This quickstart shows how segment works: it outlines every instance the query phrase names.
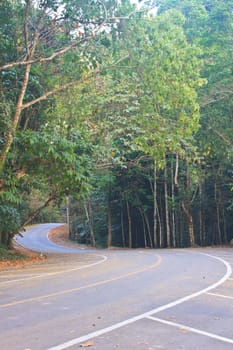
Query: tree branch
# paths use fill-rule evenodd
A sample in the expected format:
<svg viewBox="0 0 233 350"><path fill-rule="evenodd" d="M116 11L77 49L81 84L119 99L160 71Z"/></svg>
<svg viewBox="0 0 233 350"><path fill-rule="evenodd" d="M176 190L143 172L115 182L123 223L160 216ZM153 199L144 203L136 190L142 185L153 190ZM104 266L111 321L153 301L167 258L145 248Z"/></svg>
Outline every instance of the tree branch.
<svg viewBox="0 0 233 350"><path fill-rule="evenodd" d="M96 68L95 70L86 76L83 77L77 81L75 81L69 82L51 90L46 93L38 98L31 101L22 105L22 110L23 110L37 103L45 100L50 96L74 86L81 84L86 81L96 76L103 71L118 67L118 63L120 63L124 60L128 58L128 55L126 55L115 62L111 65L107 67L102 70L100 68Z"/></svg>
<svg viewBox="0 0 233 350"><path fill-rule="evenodd" d="M79 45L84 42L89 40L94 36L89 36L84 39L77 41L74 43L58 51L47 57L43 57L21 61L13 62L0 67L0 71L16 67L21 66L26 66L24 65L39 63L48 62L52 61L56 57L64 55L65 53Z"/></svg>
<svg viewBox="0 0 233 350"><path fill-rule="evenodd" d="M215 129L211 127L208 128L210 129L222 139L223 139L228 146L232 147L233 145L233 143L224 135L216 129Z"/></svg>
<svg viewBox="0 0 233 350"><path fill-rule="evenodd" d="M22 224L22 228L23 227L30 223L41 211L49 205L49 203L53 201L56 197L56 195L55 194L51 194L44 204L42 205L29 215L28 219Z"/></svg>
<svg viewBox="0 0 233 350"><path fill-rule="evenodd" d="M20 66L23 66L31 64L31 65L37 63L49 62L53 60L55 58L63 55L67 52L73 49L81 44L94 38L107 22L107 18L105 18L103 22L96 28L98 29L93 30L92 34L82 39L77 40L64 48L54 53L48 57L41 57L36 59L32 59L32 57L26 60L9 63L0 67L0 71ZM40 20L44 17L42 16L41 16Z"/></svg>
<svg viewBox="0 0 233 350"><path fill-rule="evenodd" d="M214 98L214 96L212 99L210 98L205 101L201 102L200 106L203 107L207 106L211 104L216 103L222 100L223 100L228 97L228 96L233 94L233 91L231 90L220 90L218 91L217 91L213 94L212 95L228 94L228 95L226 95L224 95L218 98Z"/></svg>

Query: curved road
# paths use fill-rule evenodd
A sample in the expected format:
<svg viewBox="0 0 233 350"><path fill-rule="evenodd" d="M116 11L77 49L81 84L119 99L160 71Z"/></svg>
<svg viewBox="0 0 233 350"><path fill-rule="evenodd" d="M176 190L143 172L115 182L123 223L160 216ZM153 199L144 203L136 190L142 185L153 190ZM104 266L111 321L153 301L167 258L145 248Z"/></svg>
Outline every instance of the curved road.
<svg viewBox="0 0 233 350"><path fill-rule="evenodd" d="M72 248L58 245L48 239L48 234L49 230L50 230L58 226L59 226L59 224L53 223L48 223L50 224L45 224L37 225L33 226L24 232L22 237L18 235L16 238L16 240L19 244L28 249L43 253L73 253L82 252L82 250L77 248Z"/></svg>
<svg viewBox="0 0 233 350"><path fill-rule="evenodd" d="M57 246L48 241L47 236L48 226L43 225L30 232L30 238L26 232L23 244L30 244L31 249L42 251L72 253L67 260L67 254L62 254L54 260L17 270L11 269L0 273L0 338L1 350L48 350L77 349L81 346L93 350L111 350L116 349L125 350L154 350L158 349L177 350L222 350L233 349L233 278L232 274L233 256L233 249L207 249L139 250L84 251Z"/></svg>

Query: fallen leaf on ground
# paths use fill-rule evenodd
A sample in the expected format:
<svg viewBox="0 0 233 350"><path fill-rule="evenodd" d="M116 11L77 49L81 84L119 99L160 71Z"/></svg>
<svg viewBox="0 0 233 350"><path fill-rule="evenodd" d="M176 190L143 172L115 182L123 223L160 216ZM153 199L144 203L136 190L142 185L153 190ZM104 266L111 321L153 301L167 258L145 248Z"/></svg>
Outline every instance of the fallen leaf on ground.
<svg viewBox="0 0 233 350"><path fill-rule="evenodd" d="M90 340L85 343L80 344L80 347L86 348L87 347L93 346L94 345L94 341Z"/></svg>

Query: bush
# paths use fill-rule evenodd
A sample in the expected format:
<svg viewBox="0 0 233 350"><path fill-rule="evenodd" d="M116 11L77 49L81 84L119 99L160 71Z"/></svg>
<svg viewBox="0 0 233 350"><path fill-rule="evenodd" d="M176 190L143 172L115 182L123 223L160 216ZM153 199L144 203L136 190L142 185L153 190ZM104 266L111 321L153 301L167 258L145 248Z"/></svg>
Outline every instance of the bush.
<svg viewBox="0 0 233 350"><path fill-rule="evenodd" d="M19 231L21 224L20 216L18 212L15 208L4 205L0 205L0 243L4 244L6 246L10 246L12 238L13 238L15 234Z"/></svg>

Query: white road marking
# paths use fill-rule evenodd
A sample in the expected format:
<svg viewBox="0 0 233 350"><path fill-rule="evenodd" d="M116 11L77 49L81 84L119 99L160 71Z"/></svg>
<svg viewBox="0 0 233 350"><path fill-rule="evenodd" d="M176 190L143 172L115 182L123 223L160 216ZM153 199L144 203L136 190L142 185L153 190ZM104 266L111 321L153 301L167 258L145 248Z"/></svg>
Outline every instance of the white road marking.
<svg viewBox="0 0 233 350"><path fill-rule="evenodd" d="M230 343L233 344L233 339L228 338L224 337L211 333L204 331L191 327L187 326L177 323L169 321L164 320L159 318L155 318L155 317L150 316L146 318L160 323L178 328L182 330L183 330L195 333L212 338L222 341L226 343Z"/></svg>
<svg viewBox="0 0 233 350"><path fill-rule="evenodd" d="M103 255L95 255L102 257L103 259L93 263L86 265L85 265L70 269L66 269L61 271L47 273L39 274L26 278L22 278L6 281L0 281L0 285L4 285L9 284L15 282L26 281L44 277L52 276L60 274L67 273L75 271L80 270L98 265L105 262L108 258L107 256Z"/></svg>
<svg viewBox="0 0 233 350"><path fill-rule="evenodd" d="M233 262L233 256L231 255L221 255L221 258L226 259L231 263Z"/></svg>
<svg viewBox="0 0 233 350"><path fill-rule="evenodd" d="M82 343L94 338L108 333L133 323L140 320L147 318L155 314L165 310L169 309L187 301L208 292L209 291L216 288L225 282L229 277L232 273L232 269L228 262L218 257L203 253L199 253L201 254L222 262L226 268L226 272L224 276L220 280L213 284L199 291L181 298L169 303L156 308L152 310L123 321L110 326L88 334L71 340L59 345L48 348L47 350L63 350L75 345Z"/></svg>
<svg viewBox="0 0 233 350"><path fill-rule="evenodd" d="M214 293L208 293L210 292L206 293L206 294L219 297L229 299L233 299L233 297L220 294Z"/></svg>

